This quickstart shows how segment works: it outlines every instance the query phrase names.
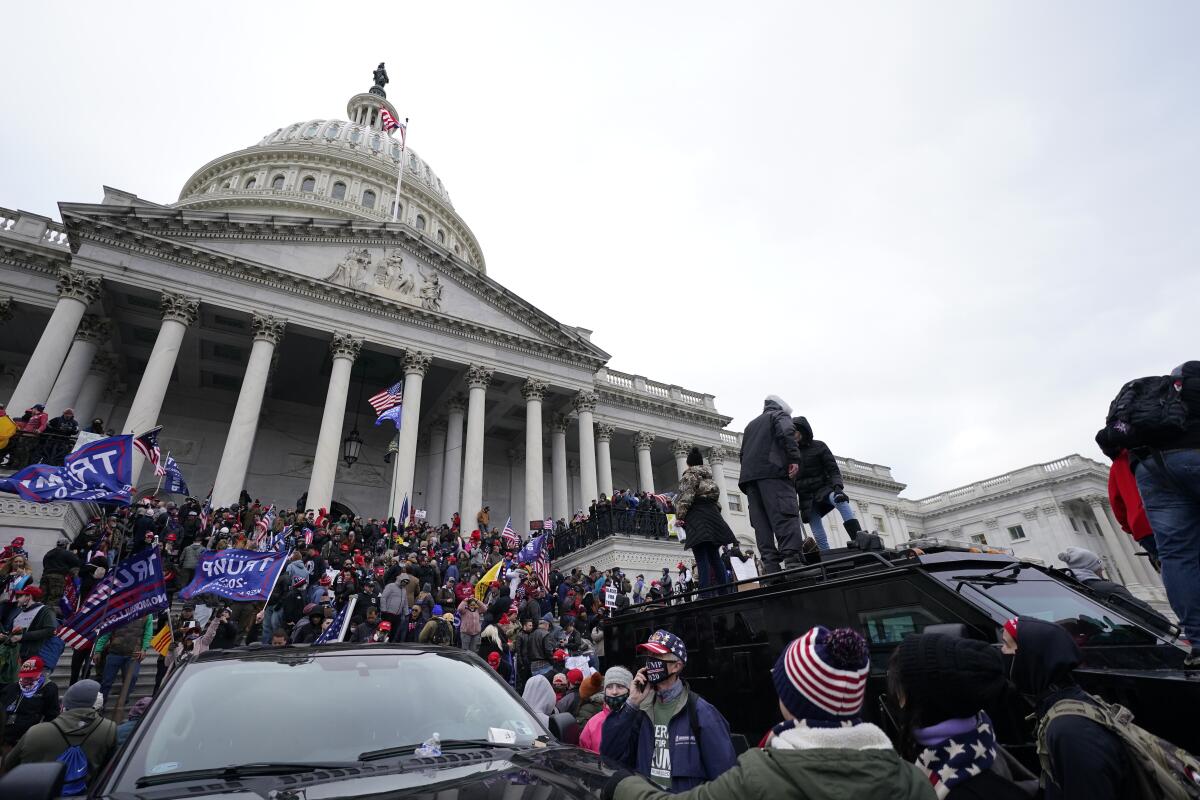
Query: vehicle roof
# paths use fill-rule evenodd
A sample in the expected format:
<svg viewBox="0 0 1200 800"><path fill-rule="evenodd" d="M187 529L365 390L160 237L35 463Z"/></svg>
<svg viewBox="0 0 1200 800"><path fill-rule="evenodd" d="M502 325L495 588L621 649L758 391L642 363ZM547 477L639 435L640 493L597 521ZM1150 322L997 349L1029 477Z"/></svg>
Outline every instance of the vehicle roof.
<svg viewBox="0 0 1200 800"><path fill-rule="evenodd" d="M320 657L348 655L377 655L390 652L401 653L430 653L449 657L460 658L467 653L460 648L429 644L379 643L370 644L340 642L316 645L287 645L283 646L253 645L227 649L209 649L192 659L192 663L228 660L266 660L292 656Z"/></svg>

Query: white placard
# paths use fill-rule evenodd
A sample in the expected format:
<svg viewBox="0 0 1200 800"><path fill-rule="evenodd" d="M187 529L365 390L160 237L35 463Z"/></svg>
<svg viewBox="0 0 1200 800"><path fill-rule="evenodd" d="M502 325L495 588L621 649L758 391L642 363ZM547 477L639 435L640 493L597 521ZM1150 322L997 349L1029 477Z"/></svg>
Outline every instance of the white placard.
<svg viewBox="0 0 1200 800"><path fill-rule="evenodd" d="M735 576L738 581L750 579L758 577L758 572L757 567L753 558L743 560L736 557L731 557L730 560Z"/></svg>
<svg viewBox="0 0 1200 800"><path fill-rule="evenodd" d="M423 509L416 510L414 515L416 519L421 520L425 520L427 517L427 511Z"/></svg>
<svg viewBox="0 0 1200 800"><path fill-rule="evenodd" d="M605 606L611 608L615 608L617 604L618 591L615 586L610 586L605 588Z"/></svg>
<svg viewBox="0 0 1200 800"><path fill-rule="evenodd" d="M586 656L573 656L567 658L565 662L565 667L567 670L574 669L578 669L582 672L585 679L596 671L591 667L589 658Z"/></svg>

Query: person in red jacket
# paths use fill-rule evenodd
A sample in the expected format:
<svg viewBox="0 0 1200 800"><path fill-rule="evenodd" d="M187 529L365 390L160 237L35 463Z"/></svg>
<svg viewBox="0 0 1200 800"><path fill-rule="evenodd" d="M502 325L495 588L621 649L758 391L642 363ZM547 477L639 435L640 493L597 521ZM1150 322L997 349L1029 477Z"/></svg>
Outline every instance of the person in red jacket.
<svg viewBox="0 0 1200 800"><path fill-rule="evenodd" d="M1136 542L1148 553L1150 562L1156 570L1161 571L1156 543L1139 492L1136 479L1132 471L1128 451L1111 443L1107 429L1101 429L1096 436L1096 441L1103 453L1112 460L1108 483L1109 501L1115 517L1123 530L1133 536Z"/></svg>

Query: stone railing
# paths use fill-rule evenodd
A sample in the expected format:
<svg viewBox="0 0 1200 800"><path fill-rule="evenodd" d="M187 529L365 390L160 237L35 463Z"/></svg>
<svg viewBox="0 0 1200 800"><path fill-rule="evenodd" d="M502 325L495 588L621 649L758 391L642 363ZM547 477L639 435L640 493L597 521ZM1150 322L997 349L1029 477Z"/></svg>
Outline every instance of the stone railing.
<svg viewBox="0 0 1200 800"><path fill-rule="evenodd" d="M994 492L1037 482L1052 475L1056 476L1075 471L1085 471L1094 467L1104 472L1105 466L1078 455L1073 455L1047 463L1032 465L1027 467L960 487L913 502L919 511L928 511L940 507L987 495Z"/></svg>
<svg viewBox="0 0 1200 800"><path fill-rule="evenodd" d="M722 430L720 433L722 444L725 446L740 449L742 440L742 434L735 432L726 430Z"/></svg>
<svg viewBox="0 0 1200 800"><path fill-rule="evenodd" d="M714 396L685 389L679 386L653 381L642 376L624 373L604 367L596 375L596 383L603 387L611 387L628 393L647 396L660 400L716 411Z"/></svg>
<svg viewBox="0 0 1200 800"><path fill-rule="evenodd" d="M18 237L58 249L68 250L69 246L66 230L62 224L40 215L25 211L0 208L0 234Z"/></svg>

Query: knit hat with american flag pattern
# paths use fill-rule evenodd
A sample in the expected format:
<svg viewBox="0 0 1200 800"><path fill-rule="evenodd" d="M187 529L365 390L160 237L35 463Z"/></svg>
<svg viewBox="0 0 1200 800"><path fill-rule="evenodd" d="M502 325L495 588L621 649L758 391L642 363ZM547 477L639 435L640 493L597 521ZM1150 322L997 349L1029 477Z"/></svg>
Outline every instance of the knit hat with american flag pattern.
<svg viewBox="0 0 1200 800"><path fill-rule="evenodd" d="M772 676L780 701L797 720L840 722L850 721L859 716L863 705L869 664L868 646L862 636L850 628L829 629L818 625L789 644L773 667Z"/></svg>

